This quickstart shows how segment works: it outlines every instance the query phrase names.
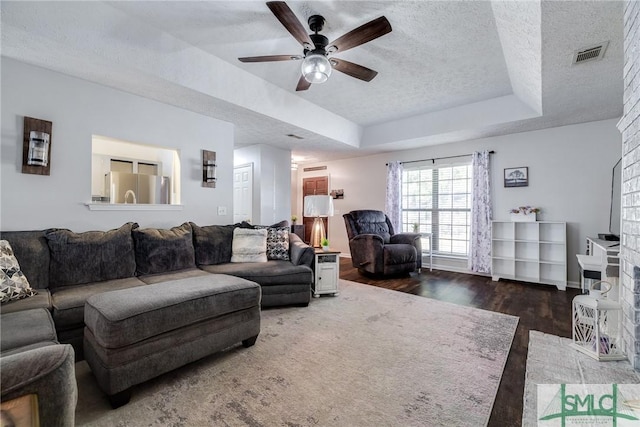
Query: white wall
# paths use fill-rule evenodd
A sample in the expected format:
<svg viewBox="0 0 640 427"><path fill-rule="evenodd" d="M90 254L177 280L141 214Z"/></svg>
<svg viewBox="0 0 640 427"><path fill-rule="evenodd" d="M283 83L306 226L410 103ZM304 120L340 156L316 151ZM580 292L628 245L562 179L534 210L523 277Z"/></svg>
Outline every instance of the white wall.
<svg viewBox="0 0 640 427"><path fill-rule="evenodd" d="M332 247L347 254L349 250L343 214L356 209L373 209L384 210L386 175L386 162L395 160L406 161L465 154L484 149L497 151L492 156L492 180L494 199L494 220L509 220L508 210L514 207L528 205L540 207L542 212L538 219L567 222L568 242L568 280L577 282L579 277L575 253L584 253L586 236L593 236L608 231L612 169L621 155L621 137L616 127L616 119L542 130L475 140L337 161L309 164L300 167L296 184L300 196L302 178L314 174L301 172L304 167L327 165L330 178L330 189L344 188L344 199L334 200L335 214L329 221L329 234ZM503 188L503 168L529 166L530 183L528 187ZM447 164L445 159L436 164Z"/></svg>
<svg viewBox="0 0 640 427"><path fill-rule="evenodd" d="M53 227L66 227L75 231L102 230L117 227L128 221L136 221L143 227L169 227L189 220L199 224L224 224L232 222L232 181L234 128L232 124L137 96L2 57L1 67L2 74L1 205L0 227L4 230L23 230ZM128 141L173 148L180 152L183 211L90 211L84 204L91 201L91 137L96 134ZM51 176L21 174L23 121L24 116L53 121L51 145ZM217 152L217 185L215 189L202 187L201 148ZM228 215L217 216L217 206L226 206Z"/></svg>
<svg viewBox="0 0 640 427"><path fill-rule="evenodd" d="M254 224L270 225L283 220L290 221L291 211L291 151L261 144L237 149L234 153L234 165L239 166L252 163L254 184L253 189L253 213L252 218Z"/></svg>

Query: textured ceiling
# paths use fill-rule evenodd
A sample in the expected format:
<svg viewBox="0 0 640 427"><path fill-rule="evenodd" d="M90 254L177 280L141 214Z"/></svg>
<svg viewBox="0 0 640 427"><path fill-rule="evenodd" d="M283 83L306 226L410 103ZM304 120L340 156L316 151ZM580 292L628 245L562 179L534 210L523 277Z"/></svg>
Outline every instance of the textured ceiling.
<svg viewBox="0 0 640 427"><path fill-rule="evenodd" d="M327 83L296 93L294 88L300 75L299 62L239 63L237 56L300 54L302 49L262 2L232 1L186 2L182 1L56 2L1 2L3 55L182 107L236 124L236 146L264 143L286 148L310 160L337 158L455 141L617 117L622 114L622 2L526 1L520 2L458 1L291 1L287 3L307 28L306 19L313 14L322 14L327 22L322 32L331 40L362 24L383 15L391 22L392 33L336 56L379 71L378 76L368 84L335 71ZM572 51L601 41L610 41L604 60L571 66ZM495 107L506 95L513 95L527 114L517 116ZM394 139L394 130L402 123L431 123L443 126L420 127ZM369 128L389 136L385 139L367 138ZM486 114L491 105L491 120L466 120ZM302 136L304 141L287 138L290 132Z"/></svg>
<svg viewBox="0 0 640 427"><path fill-rule="evenodd" d="M391 19L393 31L385 36L336 56L378 71L378 76L369 84L335 71L326 84L314 86L298 95L353 121L365 125L410 115L438 110L512 93L490 2L334 2L291 2L292 9L306 28L309 15L320 14L327 20L322 34L333 40L350 30L383 15ZM236 14L230 6L217 13L207 4L185 9L179 3L158 9L155 2L116 2L113 6L135 15L173 35L219 57L288 91L294 90L300 75L300 61L266 63L240 63L236 58L243 56L282 54L300 55L303 49L275 18L263 2L239 2ZM416 17L429 17L426 22ZM190 23L187 29L183 23Z"/></svg>

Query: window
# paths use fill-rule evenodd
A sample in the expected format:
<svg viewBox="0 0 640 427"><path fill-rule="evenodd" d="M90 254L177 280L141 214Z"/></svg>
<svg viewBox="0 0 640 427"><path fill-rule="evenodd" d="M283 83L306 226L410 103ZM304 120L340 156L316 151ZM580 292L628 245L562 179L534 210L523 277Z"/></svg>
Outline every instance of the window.
<svg viewBox="0 0 640 427"><path fill-rule="evenodd" d="M472 169L470 164L438 167L421 167L404 170L402 180L402 213L403 231L414 231L416 223L419 232L432 232L433 254L468 256L470 236Z"/></svg>
<svg viewBox="0 0 640 427"><path fill-rule="evenodd" d="M144 162L136 160L123 160L111 158L110 161L110 172L117 172L134 173L150 175L160 175L160 168L161 164Z"/></svg>

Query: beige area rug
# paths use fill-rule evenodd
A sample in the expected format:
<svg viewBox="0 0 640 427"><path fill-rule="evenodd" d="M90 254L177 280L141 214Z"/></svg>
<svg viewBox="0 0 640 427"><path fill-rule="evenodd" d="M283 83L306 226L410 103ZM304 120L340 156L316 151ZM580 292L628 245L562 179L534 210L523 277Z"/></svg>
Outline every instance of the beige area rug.
<svg viewBox="0 0 640 427"><path fill-rule="evenodd" d="M522 423L524 427L538 426L537 405L537 384L635 384L640 383L640 377L628 361L614 361L600 362L570 347L571 339L543 333L538 331L530 331L525 382Z"/></svg>
<svg viewBox="0 0 640 427"><path fill-rule="evenodd" d="M239 346L201 360L133 388L131 403L112 411L99 389L85 361L76 364L79 392L76 421L78 425L111 426L416 426L479 426L487 424L518 321L517 317L440 302L425 298L342 280L339 296L313 299L308 307L267 309L263 311L261 333L255 346L245 349Z"/></svg>

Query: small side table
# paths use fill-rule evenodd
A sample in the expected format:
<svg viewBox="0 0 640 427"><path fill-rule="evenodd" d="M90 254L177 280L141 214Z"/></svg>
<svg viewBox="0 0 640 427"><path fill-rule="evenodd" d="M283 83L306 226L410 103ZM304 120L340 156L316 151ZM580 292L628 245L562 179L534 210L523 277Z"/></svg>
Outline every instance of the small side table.
<svg viewBox="0 0 640 427"><path fill-rule="evenodd" d="M316 298L323 294L330 294L334 296L338 295L339 271L339 251L326 251L319 249L315 249L314 274L314 282L312 286L313 297Z"/></svg>
<svg viewBox="0 0 640 427"><path fill-rule="evenodd" d="M433 258L432 245L432 233L419 233L421 234L421 238L427 238L429 241L429 271L432 271ZM421 257L425 254L424 248L422 248L422 252Z"/></svg>

